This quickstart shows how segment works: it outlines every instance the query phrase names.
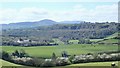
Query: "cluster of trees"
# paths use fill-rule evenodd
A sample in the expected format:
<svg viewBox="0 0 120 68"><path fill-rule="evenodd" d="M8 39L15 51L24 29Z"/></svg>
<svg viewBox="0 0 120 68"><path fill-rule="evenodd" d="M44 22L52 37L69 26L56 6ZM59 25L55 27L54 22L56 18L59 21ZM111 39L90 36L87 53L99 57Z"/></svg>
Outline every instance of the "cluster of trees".
<svg viewBox="0 0 120 68"><path fill-rule="evenodd" d="M21 50L17 50L11 54L13 55L11 56L21 57L19 58L25 57L29 57L29 55L22 49Z"/></svg>
<svg viewBox="0 0 120 68"><path fill-rule="evenodd" d="M4 45L11 46L27 46L25 47L30 46L52 46L59 45L53 41L55 40L50 39L52 40L48 39L42 39L44 40L39 39L35 39L30 37L14 37L6 36L4 37L3 35L2 40L2 45L6 46ZM19 43L18 41L19 39ZM27 40L27 41L26 42L26 40Z"/></svg>
<svg viewBox="0 0 120 68"><path fill-rule="evenodd" d="M0 53L1 58L0 56L0 58L7 61L14 63L19 64L30 66L39 67L49 67L58 66L62 66L70 64L70 61L68 59L64 58L57 57L55 53L53 53L51 59L45 59L33 57L29 56L24 50L17 50L15 51L11 54L6 53L8 52L2 51Z"/></svg>
<svg viewBox="0 0 120 68"><path fill-rule="evenodd" d="M23 46L27 47L32 46L54 46L59 44L56 43L37 43L39 42L33 43L24 43L12 42L3 42L2 45L13 46Z"/></svg>
<svg viewBox="0 0 120 68"><path fill-rule="evenodd" d="M86 22L88 23L84 22L86 23L74 24L60 24L54 25L43 27L30 28L24 29L4 29L2 30L2 34L4 38L3 42L4 44L4 40L6 40L7 38L7 41L9 36L9 39L12 39L10 40L15 39L21 37L30 38L32 40L38 40L42 42L45 40L52 41L54 41L51 39L56 38L57 38L66 43L68 39L69 40L80 40L84 38L85 39L98 39L105 38L105 37L110 35L116 32L118 32L118 27L119 23L113 23L115 22L110 23L106 22L107 23L94 23ZM87 40L83 40L83 41L79 43L85 43L83 42ZM90 43L89 41L86 42Z"/></svg>
<svg viewBox="0 0 120 68"><path fill-rule="evenodd" d="M8 53L4 51L0 51L0 59L7 60L7 61L11 61L11 57Z"/></svg>
<svg viewBox="0 0 120 68"><path fill-rule="evenodd" d="M120 59L120 53L104 53L106 52L102 53L92 54L93 53L83 54L78 56L74 56L73 60L72 58L72 63L81 63L94 62L100 62L113 61L119 61Z"/></svg>
<svg viewBox="0 0 120 68"><path fill-rule="evenodd" d="M91 44L92 42L90 40L80 39L78 43L79 44Z"/></svg>
<svg viewBox="0 0 120 68"><path fill-rule="evenodd" d="M92 53L78 55L68 56L68 53L65 51L63 51L61 55L63 56L61 57L57 57L55 53L53 53L51 59L43 59L27 56L26 57L26 53L22 50L16 50L16 51L11 54L11 55L4 51L0 52L1 53L0 56L2 53L2 57L1 58L8 61L19 64L31 66L38 67L47 67L62 66L69 65L73 63L73 64L77 63L81 63L94 62L98 62L113 61L119 61L120 59L120 51L110 52L105 52L92 54Z"/></svg>

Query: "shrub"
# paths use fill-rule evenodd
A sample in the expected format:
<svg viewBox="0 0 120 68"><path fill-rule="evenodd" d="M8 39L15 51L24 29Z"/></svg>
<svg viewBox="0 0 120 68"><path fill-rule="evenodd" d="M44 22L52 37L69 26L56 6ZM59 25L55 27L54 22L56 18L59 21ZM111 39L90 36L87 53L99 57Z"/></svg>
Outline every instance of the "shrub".
<svg viewBox="0 0 120 68"><path fill-rule="evenodd" d="M52 67L56 66L56 63L53 61L44 61L41 66L46 67Z"/></svg>
<svg viewBox="0 0 120 68"><path fill-rule="evenodd" d="M58 57L56 60L56 65L59 66L63 66L71 64L71 63L68 58L62 57Z"/></svg>
<svg viewBox="0 0 120 68"><path fill-rule="evenodd" d="M7 53L8 52L2 51L2 59L9 61L11 60L11 56Z"/></svg>

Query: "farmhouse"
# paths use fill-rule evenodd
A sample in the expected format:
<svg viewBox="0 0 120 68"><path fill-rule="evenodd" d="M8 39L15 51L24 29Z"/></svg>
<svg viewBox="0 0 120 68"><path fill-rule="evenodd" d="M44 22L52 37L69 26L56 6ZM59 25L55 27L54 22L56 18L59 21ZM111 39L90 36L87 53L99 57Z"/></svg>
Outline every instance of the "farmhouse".
<svg viewBox="0 0 120 68"><path fill-rule="evenodd" d="M19 39L15 42L21 43L25 43L32 42L32 40L28 39Z"/></svg>

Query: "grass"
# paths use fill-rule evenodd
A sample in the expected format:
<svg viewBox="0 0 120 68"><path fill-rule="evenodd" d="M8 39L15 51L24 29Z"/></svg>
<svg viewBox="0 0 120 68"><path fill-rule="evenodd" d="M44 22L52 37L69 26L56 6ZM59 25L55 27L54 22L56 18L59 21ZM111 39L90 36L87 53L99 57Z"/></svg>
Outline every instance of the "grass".
<svg viewBox="0 0 120 68"><path fill-rule="evenodd" d="M89 53L103 52L108 51L114 51L118 50L118 46L114 45L110 44L112 45L108 45L92 44L74 44L66 45L61 41L58 39L52 39L59 44L61 45L57 46L44 46L28 47L12 46L0 46L1 49L2 47L2 50L7 51L9 53L11 53L15 51L16 50L22 49L26 51L29 55L36 57L42 57L49 58L51 57L53 52L58 56L61 56L61 52L63 51L67 51L68 53L68 54L72 55L76 54L77 55ZM66 66L54 67L51 68L80 68L78 67L83 68L79 66L89 66L86 68L90 68L90 66L110 66L112 62L95 62L93 63L86 63L74 64ZM112 35L107 37L108 38L104 38L109 40L107 40L101 41L104 39L90 39L90 41L94 41L95 42L100 41L106 43L111 42L109 43L114 43L119 41L115 39L111 39L117 36L117 33L116 33ZM21 65L20 65L8 62L0 59L0 62L2 62L0 65L7 66L23 66ZM70 40L69 42L77 43L79 41L77 40ZM24 67L26 68L30 68L30 67ZM117 60L115 63L117 64ZM97 67L93 67L91 68L95 68ZM32 66L31 68L34 68ZM111 68L113 67L108 67Z"/></svg>
<svg viewBox="0 0 120 68"><path fill-rule="evenodd" d="M64 42L63 42L59 39L55 38L53 39L55 43L62 44L64 44Z"/></svg>
<svg viewBox="0 0 120 68"><path fill-rule="evenodd" d="M71 42L75 44L78 44L79 40L69 40L69 42Z"/></svg>
<svg viewBox="0 0 120 68"><path fill-rule="evenodd" d="M2 50L7 51L9 53L11 53L15 51L16 50L22 49L26 51L24 52L26 52L30 55L36 57L41 57L50 58L51 57L53 52L58 56L61 56L61 52L63 51L67 51L68 53L68 54L72 55L76 54L77 55L89 53L103 52L106 51L113 51L118 50L118 46L109 45L105 45L93 44L94 45L88 44L72 44L70 45L65 45L51 46L41 46L31 47L27 47L13 46L0 46L1 49L2 47Z"/></svg>
<svg viewBox="0 0 120 68"><path fill-rule="evenodd" d="M119 67L112 67L111 64L113 62L98 62L86 63L74 64L63 67L64 68L120 68L118 65L118 61L115 62L115 64ZM56 68L57 68L57 67L56 66ZM58 68L59 68L59 67L58 66ZM62 67L61 66L61 68L62 68Z"/></svg>
<svg viewBox="0 0 120 68"><path fill-rule="evenodd" d="M92 42L102 41L104 39L90 39L91 43Z"/></svg>
<svg viewBox="0 0 120 68"><path fill-rule="evenodd" d="M71 66L110 66L112 65L110 64L114 62L91 62L93 63L86 63L76 64L68 65ZM115 64L118 66L118 62L116 60Z"/></svg>
<svg viewBox="0 0 120 68"><path fill-rule="evenodd" d="M103 43L118 43L119 40L117 39L107 39L109 40L100 41Z"/></svg>
<svg viewBox="0 0 120 68"><path fill-rule="evenodd" d="M110 39L118 36L119 33L120 35L120 33L116 32L118 33L115 33L105 38L106 39Z"/></svg>
<svg viewBox="0 0 120 68"><path fill-rule="evenodd" d="M56 67L52 67L54 68L113 68L113 67L111 67L111 63L113 62L94 62L90 63L84 63L74 64L66 66ZM114 63L118 66L118 61L117 61ZM118 67L116 68L119 68L120 68L120 67ZM114 67L115 68L117 67L115 67Z"/></svg>
<svg viewBox="0 0 120 68"><path fill-rule="evenodd" d="M90 63L82 63L69 65L65 66L55 67L49 67L52 68L76 68L84 66L83 67L85 66L89 68L91 68L91 66L93 66L92 68L97 68L95 66L99 66L97 67L104 66L111 66L111 63L113 62L94 62ZM0 67L3 66L18 66L16 67L20 66L18 67L31 68L36 68L34 67L30 67L16 64L5 61L0 59L1 64L2 63ZM115 63L118 67L118 61L117 61Z"/></svg>
<svg viewBox="0 0 120 68"><path fill-rule="evenodd" d="M0 67L3 66L23 66L21 65L15 64L1 59L0 60L1 64L0 62Z"/></svg>
<svg viewBox="0 0 120 68"><path fill-rule="evenodd" d="M95 42L101 41L105 43L110 43L108 42L113 43L118 43L118 40L117 39L113 39L113 38L118 36L119 33L117 33L119 32L115 33L111 35L106 37L107 38L99 39L90 39L90 41ZM104 39L108 39L109 40L104 40Z"/></svg>

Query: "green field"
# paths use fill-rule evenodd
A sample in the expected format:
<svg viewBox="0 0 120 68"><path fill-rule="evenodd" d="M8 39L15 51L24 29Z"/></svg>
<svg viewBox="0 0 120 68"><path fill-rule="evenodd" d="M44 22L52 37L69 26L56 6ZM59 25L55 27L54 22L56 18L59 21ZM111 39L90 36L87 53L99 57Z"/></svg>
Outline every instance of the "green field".
<svg viewBox="0 0 120 68"><path fill-rule="evenodd" d="M92 42L102 41L104 39L90 39L91 43Z"/></svg>
<svg viewBox="0 0 120 68"><path fill-rule="evenodd" d="M61 52L63 51L67 51L68 53L68 54L72 55L76 54L77 55L89 53L103 52L106 51L113 51L118 50L118 46L116 45L106 45L92 44L94 45L88 44L72 44L70 45L65 45L51 46L41 46L31 47L27 47L13 46L0 46L0 48L4 49L2 50L9 52L7 53L11 53L15 51L16 50L22 49L26 51L25 52L29 54L31 56L37 57L41 57L50 58L51 57L53 52L58 56L61 56Z"/></svg>
<svg viewBox="0 0 120 68"><path fill-rule="evenodd" d="M105 38L106 39L110 39L118 36L119 33L120 35L120 33L116 32L118 33L115 33Z"/></svg>
<svg viewBox="0 0 120 68"><path fill-rule="evenodd" d="M111 63L113 62L98 62L86 63L74 64L64 67L65 68L120 68L120 66L117 64L119 64L117 60L115 63L118 67L111 67Z"/></svg>
<svg viewBox="0 0 120 68"><path fill-rule="evenodd" d="M118 32L116 33L115 33L111 35L106 37L107 38L99 39L90 39L90 41L94 42L98 42L99 41L105 43L118 43L118 39L112 39L118 36ZM103 40L106 39L108 40Z"/></svg>
<svg viewBox="0 0 120 68"><path fill-rule="evenodd" d="M83 63L70 65L68 66L110 66L112 65L110 64L114 62L93 62L91 63ZM118 65L118 62L115 62L116 65Z"/></svg>
<svg viewBox="0 0 120 68"><path fill-rule="evenodd" d="M114 51L118 50L118 46L117 45L109 44L111 45L103 44L105 45L100 44L102 45L98 44L76 44L74 43L78 43L78 40L71 40L68 42L73 42L74 44L70 44L66 45L61 41L58 39L53 39L53 40L60 45L56 46L41 46L29 47L13 46L0 46L1 49L9 53L11 53L15 51L15 50L19 50L22 49L31 56L36 57L40 57L49 58L51 57L53 52L58 56L61 56L61 52L66 51L68 51L66 52L70 55L75 55L73 54L77 55L89 53L94 53L103 52L110 51ZM77 68L80 66L88 66L87 68L89 68L89 66L106 66L110 66L112 62L97 62L93 63L94 62L90 63L86 63L74 64L65 66L55 67L51 67L54 68ZM111 38L116 37L117 34L116 33L106 38L109 40L97 39L90 39L90 41L94 41L95 42L99 41L105 43L117 43L118 41L117 39L113 39ZM0 59L0 63L1 62L3 63L1 64L0 65L7 66L23 66L21 65L20 65L8 62ZM24 66L24 68L31 68L27 66L28 67ZM115 62L118 66L117 62L118 61ZM83 67L79 67L81 68L83 68ZM95 68L97 67L92 67Z"/></svg>
<svg viewBox="0 0 120 68"><path fill-rule="evenodd" d="M0 60L1 64L0 62L0 67L3 66L23 66L21 65L20 65L8 62L9 61L5 61L1 59Z"/></svg>
<svg viewBox="0 0 120 68"><path fill-rule="evenodd" d="M78 44L79 40L69 40L69 44L71 42L74 44Z"/></svg>
<svg viewBox="0 0 120 68"><path fill-rule="evenodd" d="M109 40L100 41L103 43L118 43L118 40L116 39L107 39Z"/></svg>

